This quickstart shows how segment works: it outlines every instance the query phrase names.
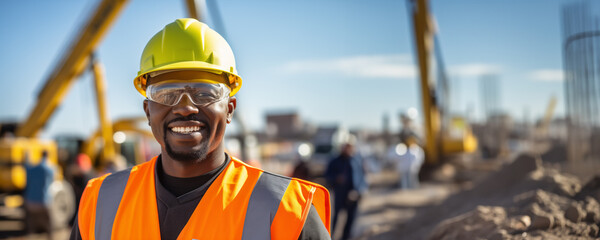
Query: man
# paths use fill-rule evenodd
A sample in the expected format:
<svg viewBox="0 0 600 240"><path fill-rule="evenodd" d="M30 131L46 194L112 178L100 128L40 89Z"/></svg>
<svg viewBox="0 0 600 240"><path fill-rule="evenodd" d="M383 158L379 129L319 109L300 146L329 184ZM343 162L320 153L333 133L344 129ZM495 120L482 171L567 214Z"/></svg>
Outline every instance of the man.
<svg viewBox="0 0 600 240"><path fill-rule="evenodd" d="M405 112L400 114L400 121L402 126L401 130L399 134L400 140L402 142L406 142L408 139L413 138L412 140L417 141L414 143L418 145L422 145L422 143L421 139L417 134L418 130L417 129L416 122L416 118L418 114L416 109L412 108L411 108Z"/></svg>
<svg viewBox="0 0 600 240"><path fill-rule="evenodd" d="M418 177L420 169L424 161L424 154L422 148L416 144L417 141L415 137L408 137L401 143L391 148L388 153L388 158L395 162L398 171L401 177L398 186L404 189L415 189L419 187L419 179Z"/></svg>
<svg viewBox="0 0 600 240"><path fill-rule="evenodd" d="M48 152L44 149L39 163L35 165L30 162L32 161L27 153L25 157L26 175L27 185L24 194L26 202L25 201L26 219L26 233L35 233L42 232L46 233L49 239L53 239L52 232L52 224L49 209L51 198L48 192L51 184L54 181L55 171L50 164L48 160Z"/></svg>
<svg viewBox="0 0 600 240"><path fill-rule="evenodd" d="M424 161L424 156L423 149L419 146L423 143L421 139L417 134L417 128L415 125L416 118L418 114L415 108L411 108L405 112L400 114L400 119L402 124L402 128L399 134L401 143L396 146L395 156L393 157L397 163L397 169L399 170L401 177L399 186L403 189L414 189L419 187L419 180L418 176L421 166ZM398 151L400 147L404 151Z"/></svg>
<svg viewBox="0 0 600 240"><path fill-rule="evenodd" d="M340 155L334 158L329 163L325 175L330 186L333 187L334 195L334 213L333 230L339 219L339 214L342 210L346 210L346 221L343 230L342 239L349 239L351 235L351 231L353 223L356 217L358 206L362 193L366 191L368 187L366 182L362 160L354 155L354 146L351 140L347 143L343 144Z"/></svg>
<svg viewBox="0 0 600 240"><path fill-rule="evenodd" d="M141 69L134 81L137 90L147 98L144 102L144 109L154 136L161 146L161 154L150 161L127 170L90 180L82 197L77 222L70 239L321 239L329 239L329 194L323 187L309 182L275 175L250 166L226 154L223 141L226 125L231 122L237 102L235 94L241 87L241 78L237 75L233 54L228 44L218 33L194 19L179 19L164 28L151 39L144 50L141 60Z"/></svg>

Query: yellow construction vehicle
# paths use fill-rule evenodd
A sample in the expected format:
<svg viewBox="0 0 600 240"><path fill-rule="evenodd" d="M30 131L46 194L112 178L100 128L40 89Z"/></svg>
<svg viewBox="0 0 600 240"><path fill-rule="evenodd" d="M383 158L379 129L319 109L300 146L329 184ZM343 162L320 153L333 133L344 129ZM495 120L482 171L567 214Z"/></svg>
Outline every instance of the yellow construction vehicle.
<svg viewBox="0 0 600 240"><path fill-rule="evenodd" d="M477 140L474 136L468 123L465 119L459 116L450 116L449 107L441 103L448 95L448 83L441 55L436 40L435 34L436 29L435 22L429 11L428 0L408 0L412 7L412 13L416 52L418 61L421 90L421 94L424 117L424 150L426 158L425 163L429 165L434 165L440 163L443 157L457 153L472 152L477 149Z"/></svg>
<svg viewBox="0 0 600 240"><path fill-rule="evenodd" d="M40 92L34 106L25 121L17 125L14 132L4 131L0 143L0 202L9 207L19 206L23 201L18 198L26 186L25 157L29 163L34 165L40 162L43 150L47 152L49 163L59 169L56 181L62 182L62 173L58 165L56 144L52 141L45 141L38 139L38 135L56 109L61 103L77 77L81 75L91 63L91 56L103 37L125 5L126 0L103 0L90 17L74 40L51 73ZM70 212L74 211L74 203L70 205L67 201L75 202L64 195L68 190L67 184L59 184L65 187L62 191L53 194L50 209L55 224L65 224L70 217ZM101 125L103 134L112 138L111 125L106 116L106 107L104 103L104 86L100 65L94 64L94 72L96 76L96 86ZM104 144L105 155L114 155L114 149L111 144ZM53 209L61 212L52 214Z"/></svg>
<svg viewBox="0 0 600 240"><path fill-rule="evenodd" d="M110 145L112 145L113 135L115 133L133 133L149 139L153 139L153 135L152 132L146 129L139 127L139 123L147 123L146 117L137 117L135 118L130 118L120 119L112 123L110 134ZM103 145L106 146L106 137L103 137L105 129L99 129L82 144L81 149L81 153L84 153L92 159L107 159L107 151L103 148L98 146L99 139L103 141ZM135 160L134 164L144 163L147 159L143 154L134 154L136 155L131 157ZM113 151L120 152L120 149L113 149ZM141 153L141 151L133 151L136 153ZM98 149L103 149L99 153ZM109 157L116 157L114 155Z"/></svg>
<svg viewBox="0 0 600 240"><path fill-rule="evenodd" d="M558 100L556 96L554 94L550 99L547 105L547 107L544 116L540 121L538 126L534 129L534 133L533 134L534 140L547 139L548 137L548 130L550 126Z"/></svg>
<svg viewBox="0 0 600 240"><path fill-rule="evenodd" d="M107 164L111 163L121 157L119 152L115 147L121 147L113 142L113 135L118 132L122 133L127 132L141 135L148 138L152 139L153 135L149 130L141 128L137 125L141 122L147 122L146 117L128 118L117 120L113 124L108 115L108 107L106 103L106 81L104 77L104 68L101 63L93 59L91 66L94 76L98 115L100 119L100 126L98 130L83 143L80 149L80 153L84 153L93 160L99 159L101 161L92 163L100 170ZM132 156L135 160L134 164L142 163L145 159L139 154ZM102 144L97 144L100 139Z"/></svg>

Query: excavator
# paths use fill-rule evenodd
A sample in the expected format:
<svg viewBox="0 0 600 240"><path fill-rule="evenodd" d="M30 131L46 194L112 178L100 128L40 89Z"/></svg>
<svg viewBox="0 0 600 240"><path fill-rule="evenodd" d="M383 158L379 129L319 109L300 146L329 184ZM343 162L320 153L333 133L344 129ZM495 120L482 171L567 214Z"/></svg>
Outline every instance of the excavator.
<svg viewBox="0 0 600 240"><path fill-rule="evenodd" d="M421 96L424 119L423 125L424 133L423 149L425 153L425 164L431 166L438 165L443 162L445 158L455 154L474 152L477 148L478 142L474 135L466 119L460 116L451 116L449 110L449 85L447 76L444 68L444 64L437 38L435 21L429 10L429 5L428 0L408 0L410 13L412 17L413 27L413 33L418 65L418 71L420 78Z"/></svg>
<svg viewBox="0 0 600 240"><path fill-rule="evenodd" d="M104 139L103 150L103 159L110 159L115 157L114 145L112 141L112 125L108 116L104 97L106 87L104 77L103 68L100 63L93 58L93 53L110 27L124 7L126 0L103 0L85 23L82 29L60 59L60 63L53 69L37 97L35 104L23 122L11 125L1 125L0 130L1 135L0 142L0 202L2 207L9 208L16 208L23 205L23 192L27 184L26 165L33 166L38 165L41 161L43 152L47 152L47 161L56 170L55 179L48 190L51 197L49 209L52 222L54 226L65 226L75 211L75 201L72 189L69 184L64 181L61 165L58 160L58 150L56 141L38 139L38 136L56 109L63 101L68 91L78 77L88 69L92 68L94 75L97 101L100 120L100 131Z"/></svg>

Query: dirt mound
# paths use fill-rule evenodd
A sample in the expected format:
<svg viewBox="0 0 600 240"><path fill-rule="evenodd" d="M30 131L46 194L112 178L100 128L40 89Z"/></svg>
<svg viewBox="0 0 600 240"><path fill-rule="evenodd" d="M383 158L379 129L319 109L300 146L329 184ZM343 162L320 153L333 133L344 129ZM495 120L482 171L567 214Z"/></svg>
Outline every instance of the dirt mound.
<svg viewBox="0 0 600 240"><path fill-rule="evenodd" d="M458 193L448 198L440 205L419 210L414 218L409 223L401 225L395 230L374 237L371 239L394 239L400 237L404 239L487 239L564 239L570 236L596 236L598 232L598 223L595 219L598 214L598 201L588 195L579 197L584 200L576 200L575 197L582 189L578 178L560 174L557 170L543 168L539 158L528 155L521 155L510 164L506 165L497 172L493 173L469 190ZM589 192L599 192L598 188L593 188Z"/></svg>
<svg viewBox="0 0 600 240"><path fill-rule="evenodd" d="M579 201L541 190L535 190L515 197L513 204L505 207L493 206L479 206L474 210L462 215L446 220L436 227L429 239L436 240L475 239L584 239L594 239L599 236L599 228L600 220L598 216L600 209L598 202L593 197L587 197L584 201Z"/></svg>
<svg viewBox="0 0 600 240"><path fill-rule="evenodd" d="M585 185L581 190L575 197L575 198L579 200L583 200L587 198L587 197L591 197L595 199L596 201L600 201L600 176L596 176Z"/></svg>

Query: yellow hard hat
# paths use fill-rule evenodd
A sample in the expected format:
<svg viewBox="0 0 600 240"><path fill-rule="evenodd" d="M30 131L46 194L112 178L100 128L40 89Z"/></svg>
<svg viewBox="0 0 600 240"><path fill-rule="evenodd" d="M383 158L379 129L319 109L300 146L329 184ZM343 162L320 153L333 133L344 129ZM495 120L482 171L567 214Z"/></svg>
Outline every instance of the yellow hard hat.
<svg viewBox="0 0 600 240"><path fill-rule="evenodd" d="M142 54L140 62L140 70L134 80L134 84L137 90L145 97L148 78L165 72L184 70L195 70L209 72L223 75L223 83L231 89L230 96L235 95L240 88L242 83L241 79L237 73L233 52L224 38L205 24L191 18L176 19L176 21L165 26L163 30L154 35L147 44Z"/></svg>

